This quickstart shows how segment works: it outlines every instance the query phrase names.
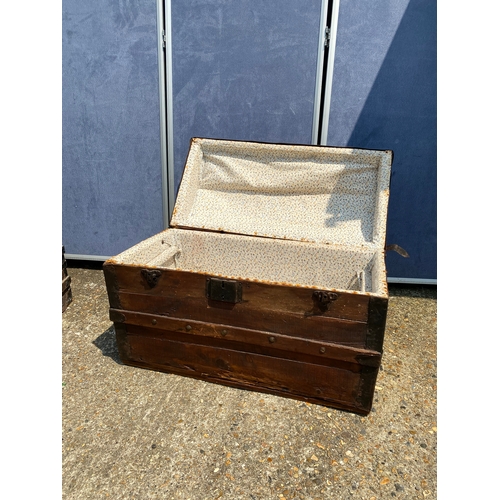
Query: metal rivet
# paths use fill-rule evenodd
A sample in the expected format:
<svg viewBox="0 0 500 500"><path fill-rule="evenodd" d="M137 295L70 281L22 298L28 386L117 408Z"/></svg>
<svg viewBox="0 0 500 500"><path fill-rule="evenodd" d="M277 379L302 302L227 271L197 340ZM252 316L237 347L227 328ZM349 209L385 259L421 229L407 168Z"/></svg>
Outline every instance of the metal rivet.
<svg viewBox="0 0 500 500"><path fill-rule="evenodd" d="M153 319L152 322L153 325L156 325L157 324L157 320L155 319Z"/></svg>
<svg viewBox="0 0 500 500"><path fill-rule="evenodd" d="M270 336L272 337L269 337L269 341L270 343L274 343L276 340L274 336Z"/></svg>
<svg viewBox="0 0 500 500"><path fill-rule="evenodd" d="M193 328L189 325L187 325L186 328L187 331L189 331Z"/></svg>
<svg viewBox="0 0 500 500"><path fill-rule="evenodd" d="M222 336L226 336L227 334L227 330L222 330L221 334Z"/></svg>
<svg viewBox="0 0 500 500"><path fill-rule="evenodd" d="M325 347L320 347L320 353L325 353L326 351Z"/></svg>

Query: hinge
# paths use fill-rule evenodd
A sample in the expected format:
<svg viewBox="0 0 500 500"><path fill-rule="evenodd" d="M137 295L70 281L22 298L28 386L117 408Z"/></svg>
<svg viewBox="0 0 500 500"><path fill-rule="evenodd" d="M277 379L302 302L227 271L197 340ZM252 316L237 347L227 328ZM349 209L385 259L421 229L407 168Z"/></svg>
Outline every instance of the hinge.
<svg viewBox="0 0 500 500"><path fill-rule="evenodd" d="M325 47L329 47L331 36L331 31L329 27L326 27L325 29L324 42Z"/></svg>
<svg viewBox="0 0 500 500"><path fill-rule="evenodd" d="M165 30L162 30L162 47L165 48L166 46L166 37Z"/></svg>

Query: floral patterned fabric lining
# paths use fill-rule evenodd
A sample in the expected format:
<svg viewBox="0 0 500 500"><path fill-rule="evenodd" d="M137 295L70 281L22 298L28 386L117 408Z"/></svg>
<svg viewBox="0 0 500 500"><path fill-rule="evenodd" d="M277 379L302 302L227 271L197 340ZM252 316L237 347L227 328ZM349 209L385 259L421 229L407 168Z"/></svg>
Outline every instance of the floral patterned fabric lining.
<svg viewBox="0 0 500 500"><path fill-rule="evenodd" d="M142 242L111 260L118 263L191 271L235 279L242 279L325 289L358 291L387 296L384 255L385 233L392 152L309 146L294 146L201 139L193 139L172 219L172 227ZM227 234L205 230L221 231Z"/></svg>
<svg viewBox="0 0 500 500"><path fill-rule="evenodd" d="M202 139L193 139L172 219L172 226L206 229L242 234L324 243L384 247L390 172L392 153L384 151L309 146L281 145Z"/></svg>
<svg viewBox="0 0 500 500"><path fill-rule="evenodd" d="M247 280L325 289L365 291L385 295L384 276L379 276L380 261L378 253L367 249L352 250L342 246L253 237L241 235L225 234L177 229L168 229L134 246L111 260L115 263L151 267L174 269L225 277L231 279ZM364 273L365 290L361 289L360 271Z"/></svg>

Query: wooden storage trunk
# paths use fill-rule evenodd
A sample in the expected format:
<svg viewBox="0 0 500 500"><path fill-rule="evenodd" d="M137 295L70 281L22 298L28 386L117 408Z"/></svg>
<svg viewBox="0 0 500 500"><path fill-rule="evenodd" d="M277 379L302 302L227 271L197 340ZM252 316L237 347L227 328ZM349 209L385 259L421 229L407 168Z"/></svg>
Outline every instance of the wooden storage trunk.
<svg viewBox="0 0 500 500"><path fill-rule="evenodd" d="M63 245L62 248L62 313L64 313L67 308L72 301L71 282L71 278L68 274L67 269L67 263L65 257L65 250Z"/></svg>
<svg viewBox="0 0 500 500"><path fill-rule="evenodd" d="M125 364L199 378L208 381L290 397L367 415L371 409L374 389L381 358L388 300L385 266L385 235L392 151L259 143L192 138L170 228L142 242L103 264L110 305L110 318L114 322L120 357Z"/></svg>

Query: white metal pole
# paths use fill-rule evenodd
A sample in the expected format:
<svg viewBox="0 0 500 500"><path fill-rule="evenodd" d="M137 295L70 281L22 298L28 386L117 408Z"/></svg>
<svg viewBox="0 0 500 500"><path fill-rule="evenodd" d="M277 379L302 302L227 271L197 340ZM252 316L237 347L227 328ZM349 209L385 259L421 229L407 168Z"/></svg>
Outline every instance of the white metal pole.
<svg viewBox="0 0 500 500"><path fill-rule="evenodd" d="M319 28L319 34L317 58L316 83L313 110L313 122L311 144L316 145L318 142L318 137L321 105L322 87L325 46L325 32L327 24L328 0L322 0Z"/></svg>
<svg viewBox="0 0 500 500"><path fill-rule="evenodd" d="M165 109L165 77L164 52L164 23L163 0L157 0L157 35L158 43L157 47L158 57L158 73L159 103L160 127L160 149L161 161L162 183L162 201L163 227L166 228L169 226L169 207L167 157L167 149Z"/></svg>
<svg viewBox="0 0 500 500"><path fill-rule="evenodd" d="M172 77L173 73L172 40L172 27L171 4L171 0L165 0L165 10L164 14L165 32L165 68L166 90L166 132L167 136L166 140L167 148L168 200L168 220L170 221L173 211L175 203L174 178L174 141L173 118L173 81Z"/></svg>
<svg viewBox="0 0 500 500"><path fill-rule="evenodd" d="M323 113L321 131L320 145L327 145L328 132L330 109L332 86L333 80L334 66L338 21L340 0L333 0L330 27L331 25L329 50L327 63L325 87L324 92Z"/></svg>

